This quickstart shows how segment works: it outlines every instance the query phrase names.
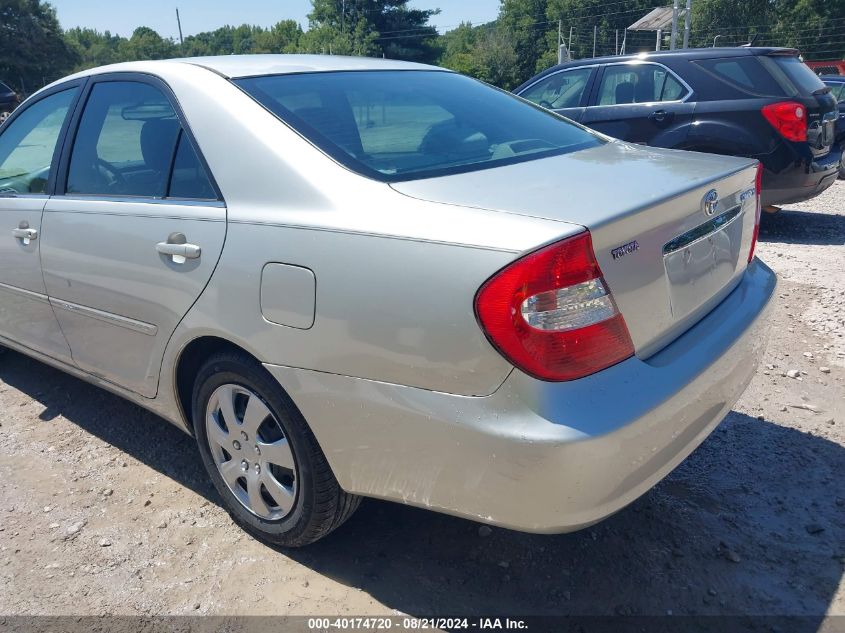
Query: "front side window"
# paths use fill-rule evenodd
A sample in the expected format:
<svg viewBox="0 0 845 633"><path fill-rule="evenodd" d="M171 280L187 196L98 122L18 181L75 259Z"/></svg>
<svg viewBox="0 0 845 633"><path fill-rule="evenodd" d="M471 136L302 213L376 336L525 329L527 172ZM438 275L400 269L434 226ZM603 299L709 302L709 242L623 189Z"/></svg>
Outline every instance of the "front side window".
<svg viewBox="0 0 845 633"><path fill-rule="evenodd" d="M441 71L349 71L280 75L238 79L235 83L268 109L336 160L363 175L385 181L398 181L482 169L569 152L602 144L602 140L592 133L555 115L482 83L454 73Z"/></svg>
<svg viewBox="0 0 845 633"><path fill-rule="evenodd" d="M579 106L592 71L590 68L580 68L556 73L542 79L525 90L520 96L546 108L553 109L571 108Z"/></svg>
<svg viewBox="0 0 845 633"><path fill-rule="evenodd" d="M22 111L6 128L0 136L0 194L42 194L46 192L54 151L70 106L76 94L76 88L55 93L40 100Z"/></svg>
<svg viewBox="0 0 845 633"><path fill-rule="evenodd" d="M652 64L634 65L609 65L604 69L596 105L611 105L673 101L681 100L686 94L687 90L673 74L667 71L664 67Z"/></svg>
<svg viewBox="0 0 845 633"><path fill-rule="evenodd" d="M172 107L163 93L149 84L127 81L99 82L92 89L79 124L71 155L66 193L81 194L165 197L170 169L180 129L180 124Z"/></svg>
<svg viewBox="0 0 845 633"><path fill-rule="evenodd" d="M845 98L845 83L833 82L826 82L826 85L830 87L832 96L838 100L836 101L842 102Z"/></svg>

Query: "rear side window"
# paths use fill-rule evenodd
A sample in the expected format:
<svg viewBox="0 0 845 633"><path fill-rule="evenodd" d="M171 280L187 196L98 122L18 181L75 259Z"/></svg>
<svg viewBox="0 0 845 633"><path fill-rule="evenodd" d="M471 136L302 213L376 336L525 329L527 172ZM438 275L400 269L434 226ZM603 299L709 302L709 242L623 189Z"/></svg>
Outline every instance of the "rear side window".
<svg viewBox="0 0 845 633"><path fill-rule="evenodd" d="M216 199L217 195L191 143L186 134L183 131L180 135L174 161L168 197L200 199Z"/></svg>
<svg viewBox="0 0 845 633"><path fill-rule="evenodd" d="M681 100L686 94L687 90L675 77L662 66L652 64L636 65L623 64L625 65L610 65L605 67L600 86L598 98L596 105L613 105Z"/></svg>
<svg viewBox="0 0 845 633"><path fill-rule="evenodd" d="M571 108L579 106L592 71L589 67L564 71L553 74L540 80L521 93L520 96L546 108L553 109Z"/></svg>
<svg viewBox="0 0 845 633"><path fill-rule="evenodd" d="M162 198L169 195L174 197L213 199L217 197L209 180L167 97L157 88L149 84L130 81L107 81L97 83L93 86L81 118L72 150L67 181L67 193L76 194Z"/></svg>
<svg viewBox="0 0 845 633"><path fill-rule="evenodd" d="M83 112L72 150L67 185L67 193L164 197L171 163L179 132L179 122L167 98L154 86L136 82L101 82L94 85Z"/></svg>
<svg viewBox="0 0 845 633"><path fill-rule="evenodd" d="M238 79L235 83L268 109L340 163L365 176L390 182L477 170L565 153L599 145L604 142L594 134L553 114L470 78L446 71L349 71L293 74Z"/></svg>
<svg viewBox="0 0 845 633"><path fill-rule="evenodd" d="M798 57L773 55L769 56L761 55L699 60L694 62L719 79L750 94L773 97L781 97L808 96L825 85Z"/></svg>
<svg viewBox="0 0 845 633"><path fill-rule="evenodd" d="M796 56L760 56L761 63L784 89L789 96L803 95L807 96L820 89L824 89L824 84L816 74Z"/></svg>

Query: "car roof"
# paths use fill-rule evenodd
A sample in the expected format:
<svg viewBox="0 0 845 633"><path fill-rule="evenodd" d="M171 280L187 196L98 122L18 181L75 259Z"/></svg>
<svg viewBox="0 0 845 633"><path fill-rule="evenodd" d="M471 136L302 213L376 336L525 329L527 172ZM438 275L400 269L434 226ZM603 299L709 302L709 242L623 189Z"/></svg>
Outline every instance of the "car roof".
<svg viewBox="0 0 845 633"><path fill-rule="evenodd" d="M665 61L671 59L701 59L769 55L781 55L796 56L800 53L797 49L777 47L726 47L682 49L659 51L651 51L632 54L607 56L582 59L563 63L552 67L534 77L515 90L518 92L542 77L563 69L610 63L622 63L632 61Z"/></svg>
<svg viewBox="0 0 845 633"><path fill-rule="evenodd" d="M77 73L76 77L109 72L125 72L129 71L154 73L164 65L177 64L185 64L202 67L228 78L241 78L268 75L315 72L374 70L446 70L438 67L423 64L377 58L324 55L296 54L253 54L218 56L196 57L130 62L98 67Z"/></svg>

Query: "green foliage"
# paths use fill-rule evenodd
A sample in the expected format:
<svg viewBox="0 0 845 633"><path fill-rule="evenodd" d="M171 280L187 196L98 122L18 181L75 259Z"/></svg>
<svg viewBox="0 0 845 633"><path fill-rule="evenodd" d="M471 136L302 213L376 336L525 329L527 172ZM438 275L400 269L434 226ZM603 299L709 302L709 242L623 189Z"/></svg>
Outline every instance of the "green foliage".
<svg viewBox="0 0 845 633"><path fill-rule="evenodd" d="M550 31L547 16L547 8L548 0L502 0L499 16L497 22L497 27L501 34L511 42L517 57L516 68L516 73L519 78L519 83L533 76L538 71L538 62L549 49L546 34ZM556 49L556 39L551 49Z"/></svg>
<svg viewBox="0 0 845 633"><path fill-rule="evenodd" d="M441 37L443 53L439 63L443 66L507 89L512 88L519 84L519 57L512 41L495 21L484 25L474 26L469 23L463 23L453 30L448 32Z"/></svg>
<svg viewBox="0 0 845 633"><path fill-rule="evenodd" d="M52 6L40 0L0 0L0 76L7 83L22 92L28 92L60 77L77 62L77 51L68 45L63 38L61 29Z"/></svg>
<svg viewBox="0 0 845 633"><path fill-rule="evenodd" d="M302 47L310 52L382 56L426 63L434 63L440 51L437 41L438 33L427 21L440 10L422 10L408 8L408 0L312 0L312 10L309 16L309 28Z"/></svg>
<svg viewBox="0 0 845 633"><path fill-rule="evenodd" d="M291 53L298 52L303 31L295 20L284 20L267 29L258 26L242 25L235 27L227 25L212 31L186 37L180 52L178 45L175 53L187 56L195 56L258 53Z"/></svg>
<svg viewBox="0 0 845 633"><path fill-rule="evenodd" d="M409 0L313 0L307 32L295 20L283 20L268 28L253 25L227 26L187 37L182 45L142 25L128 38L87 28L73 28L62 33L53 8L43 0L0 0L0 77L15 86L30 91L73 70L137 59L159 59L171 57L257 53L316 53L375 56L439 64L505 88L512 88L557 62L558 23L575 59L593 55L593 31L596 27L596 54L614 54L617 30L621 41L625 28L657 6L670 4L667 0L501 0L497 20L477 26L467 22L441 35L428 23L440 10L409 8ZM845 0L693 0L692 46L711 46L716 34L720 45L739 45L757 36L756 44L799 47L807 59L840 59L845 57ZM653 32L628 33L627 52L654 49Z"/></svg>

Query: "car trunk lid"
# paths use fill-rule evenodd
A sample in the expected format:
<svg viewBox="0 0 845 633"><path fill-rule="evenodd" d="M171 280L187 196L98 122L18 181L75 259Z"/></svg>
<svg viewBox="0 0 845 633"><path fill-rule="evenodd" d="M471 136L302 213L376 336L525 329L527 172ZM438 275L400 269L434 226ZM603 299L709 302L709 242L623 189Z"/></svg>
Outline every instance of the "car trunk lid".
<svg viewBox="0 0 845 633"><path fill-rule="evenodd" d="M559 233L569 233L572 222L590 229L595 253L605 279L627 323L638 356L646 358L676 338L709 311L734 288L746 266L755 220L755 162L744 159L642 147L613 141L598 147L555 157L463 174L395 183L390 186L405 195L436 202L481 208L568 223ZM714 199L704 205L708 193Z"/></svg>

